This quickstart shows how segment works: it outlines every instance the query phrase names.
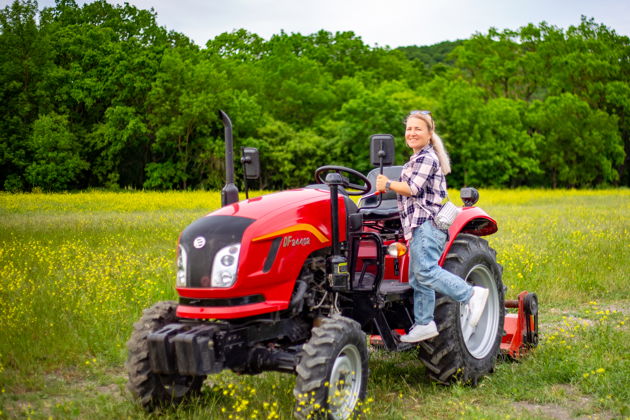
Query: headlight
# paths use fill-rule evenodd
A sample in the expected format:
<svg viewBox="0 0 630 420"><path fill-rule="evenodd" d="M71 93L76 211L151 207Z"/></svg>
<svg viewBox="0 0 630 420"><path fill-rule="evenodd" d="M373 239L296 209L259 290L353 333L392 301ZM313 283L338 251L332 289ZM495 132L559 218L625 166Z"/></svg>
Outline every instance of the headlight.
<svg viewBox="0 0 630 420"><path fill-rule="evenodd" d="M184 248L179 244L179 250L177 260L177 269L176 282L177 286L183 287L186 286L187 268L187 254Z"/></svg>
<svg viewBox="0 0 630 420"><path fill-rule="evenodd" d="M236 280L236 275L240 250L240 244L232 244L221 249L215 256L212 268L212 272L211 287L229 287L233 285Z"/></svg>
<svg viewBox="0 0 630 420"><path fill-rule="evenodd" d="M407 252L407 247L403 244L399 242L394 242L388 246L387 251L388 254L393 257L400 257L406 254Z"/></svg>

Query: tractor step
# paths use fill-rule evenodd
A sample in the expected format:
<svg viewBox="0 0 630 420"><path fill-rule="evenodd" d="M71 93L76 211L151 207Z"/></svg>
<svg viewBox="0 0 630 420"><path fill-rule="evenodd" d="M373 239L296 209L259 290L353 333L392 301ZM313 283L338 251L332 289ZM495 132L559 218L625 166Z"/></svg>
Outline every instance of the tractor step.
<svg viewBox="0 0 630 420"><path fill-rule="evenodd" d="M372 347L379 349L386 350L387 346L380 335L371 335L369 338L369 342ZM398 341L396 347L393 351L399 352L411 350L411 349L415 348L418 343L409 343ZM404 330L394 330L400 335L404 334Z"/></svg>

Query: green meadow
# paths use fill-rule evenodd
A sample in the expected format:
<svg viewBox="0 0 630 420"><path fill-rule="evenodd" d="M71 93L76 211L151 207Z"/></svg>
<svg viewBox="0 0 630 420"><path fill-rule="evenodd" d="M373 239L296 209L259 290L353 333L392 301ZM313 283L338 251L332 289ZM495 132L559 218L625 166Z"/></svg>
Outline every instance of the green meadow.
<svg viewBox="0 0 630 420"><path fill-rule="evenodd" d="M240 376L227 371L208 378L201 395L187 404L147 415L136 405L125 389L125 344L143 309L160 300L175 300L175 251L178 235L189 223L220 206L220 194L216 192L94 192L70 194L0 194L0 418L67 419L159 418L164 419L230 418L235 419L289 419L293 413L293 376L269 372L255 376ZM365 418L384 419L440 418L451 419L630 418L630 189L607 190L481 190L479 205L498 221L499 232L487 238L504 268L504 282L508 289L506 298L514 299L521 290L537 292L540 304L541 340L539 347L521 362L500 362L494 373L475 387L460 385L445 387L433 384L425 377L425 369L413 352L394 354L372 349L368 397L362 408Z"/></svg>

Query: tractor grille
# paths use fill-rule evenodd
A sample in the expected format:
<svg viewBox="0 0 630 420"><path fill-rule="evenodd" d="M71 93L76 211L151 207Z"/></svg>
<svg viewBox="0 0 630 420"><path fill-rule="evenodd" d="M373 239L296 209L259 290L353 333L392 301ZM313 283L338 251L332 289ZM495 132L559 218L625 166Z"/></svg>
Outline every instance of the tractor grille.
<svg viewBox="0 0 630 420"><path fill-rule="evenodd" d="M214 258L217 252L228 245L240 243L245 229L256 220L248 218L235 216L208 216L197 220L187 227L181 235L180 244L186 251L188 258L188 272L186 282L186 287L197 288L209 288Z"/></svg>

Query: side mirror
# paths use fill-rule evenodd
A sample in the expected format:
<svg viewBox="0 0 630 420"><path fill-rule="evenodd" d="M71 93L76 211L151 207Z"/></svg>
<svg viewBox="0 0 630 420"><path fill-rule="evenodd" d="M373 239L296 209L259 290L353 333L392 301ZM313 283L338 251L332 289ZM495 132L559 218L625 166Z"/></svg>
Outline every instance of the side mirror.
<svg viewBox="0 0 630 420"><path fill-rule="evenodd" d="M260 176L260 169L259 152L256 148L250 147L241 147L242 153L241 161L243 165L245 178L248 179L258 179Z"/></svg>
<svg viewBox="0 0 630 420"><path fill-rule="evenodd" d="M383 166L393 166L395 157L394 150L394 137L390 134L375 134L370 137L370 152L371 164L376 167Z"/></svg>

